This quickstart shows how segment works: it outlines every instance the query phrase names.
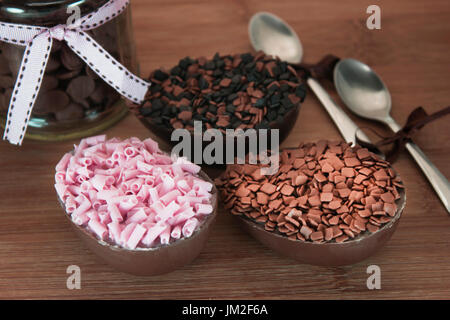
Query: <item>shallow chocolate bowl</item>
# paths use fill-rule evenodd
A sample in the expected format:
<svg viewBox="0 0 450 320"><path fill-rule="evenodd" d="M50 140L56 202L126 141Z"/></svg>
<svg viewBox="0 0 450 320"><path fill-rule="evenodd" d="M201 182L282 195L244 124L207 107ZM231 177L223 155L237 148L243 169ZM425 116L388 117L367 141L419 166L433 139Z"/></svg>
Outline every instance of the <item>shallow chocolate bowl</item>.
<svg viewBox="0 0 450 320"><path fill-rule="evenodd" d="M249 219L244 216L235 216L239 224L242 228L256 239L269 248L283 255L296 260L302 263L321 266L338 266L354 264L362 261L373 255L384 246L394 233L398 225L406 204L406 194L404 188L399 191L400 198L396 202L398 208L394 217L377 231L373 233L366 231L355 238L341 243L331 242L317 243L298 240L291 240L280 234L264 230L264 226Z"/></svg>
<svg viewBox="0 0 450 320"><path fill-rule="evenodd" d="M286 63L259 52L254 55L249 53L235 55L221 56L217 54L213 58L208 60L204 58L192 59L188 57L181 60L178 64L168 71L159 69L152 72L149 79L152 84L143 103L139 105L128 102L130 109L147 128L161 139L170 140L173 131L177 128L187 128L191 133L193 147L197 132L193 132L193 121L199 121L213 129L223 130L240 128L238 124L249 126L241 129L259 129L278 130L280 143L288 136L294 126L299 114L301 104L304 100L306 95L306 89L304 77ZM202 145L203 149L212 142L203 140ZM178 144L178 141L168 141L172 146ZM246 151L248 152L248 141L246 141ZM207 129L203 126L202 133Z"/></svg>
<svg viewBox="0 0 450 320"><path fill-rule="evenodd" d="M98 239L93 233L84 227L76 225L71 218L66 212L62 201L58 199L64 210L66 218L77 235L88 248L107 263L118 270L127 273L142 276L153 276L168 273L180 268L192 262L200 253L207 241L212 226L216 219L218 203L217 190L213 182L204 172L200 171L198 175L200 178L213 184L211 203L213 207L213 212L203 218L200 224L194 232L189 238L181 238L167 245L160 245L155 247L147 248L138 247L132 250Z"/></svg>

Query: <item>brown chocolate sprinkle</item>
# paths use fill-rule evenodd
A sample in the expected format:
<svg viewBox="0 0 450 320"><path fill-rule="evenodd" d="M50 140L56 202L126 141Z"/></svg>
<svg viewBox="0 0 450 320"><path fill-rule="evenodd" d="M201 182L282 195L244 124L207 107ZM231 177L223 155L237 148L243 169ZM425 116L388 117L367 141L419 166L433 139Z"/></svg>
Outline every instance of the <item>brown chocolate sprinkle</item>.
<svg viewBox="0 0 450 320"><path fill-rule="evenodd" d="M195 121L201 121L204 129L217 128L223 131L227 129L269 129L271 123L282 122L285 115L299 105L305 98L306 88L303 81L287 63L259 52L255 54L248 53L222 56L217 54L210 60L203 58L194 59L187 57L183 59L169 71L159 69L151 73L149 80L152 84L143 104L139 106L132 106L131 109L136 112L138 117L160 127L169 128L185 128L193 131Z"/></svg>
<svg viewBox="0 0 450 320"><path fill-rule="evenodd" d="M280 156L280 168L276 174L269 176L260 175L261 166L248 164L242 165L229 165L227 169L216 181L226 208L230 209L232 214L246 217L265 226L265 230L284 235L293 240L316 242L344 242L357 238L362 235L376 232L392 219L397 213L398 189L404 186L388 163L360 146L352 147L344 142L321 141L317 143L302 144L297 148L282 150Z"/></svg>

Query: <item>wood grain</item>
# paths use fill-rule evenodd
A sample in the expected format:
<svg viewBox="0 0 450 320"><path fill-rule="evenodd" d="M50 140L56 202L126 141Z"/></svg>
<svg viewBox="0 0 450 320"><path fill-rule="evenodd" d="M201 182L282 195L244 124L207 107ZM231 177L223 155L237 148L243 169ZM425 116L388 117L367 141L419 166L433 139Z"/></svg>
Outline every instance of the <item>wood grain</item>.
<svg viewBox="0 0 450 320"><path fill-rule="evenodd" d="M53 185L54 164L76 141L57 143L40 143L28 141L20 148L0 142L0 298L27 299L85 298L206 299L234 298L249 299L325 299L450 298L450 218L419 169L407 154L402 154L395 166L407 185L407 206L396 233L383 250L362 263L346 267L327 268L302 265L273 253L241 231L228 213L222 212L205 249L192 264L170 274L149 278L131 276L117 272L102 262L82 245L72 232L56 200ZM388 85L393 97L393 115L401 124L414 108L421 105L431 112L449 104L450 25L448 21L450 10L448 0L378 1L382 11L382 29L370 31L365 27L366 9L372 1L337 1L201 0L132 0L135 34L142 71L147 75L152 69L163 66L169 67L185 56L212 56L215 52L228 53L251 51L247 37L247 22L253 13L264 10L281 16L292 25L299 34L305 49L305 61L316 62L326 53L360 59L374 67ZM302 141L312 141L324 138L340 138L338 132L314 96L310 93L302 108L294 130L284 145L293 146ZM447 118L428 125L415 140L445 176L450 177L450 131ZM130 116L106 133L110 136L145 138L152 135L134 118ZM366 267L373 264L380 266L382 273L382 289L371 291L366 288ZM66 267L77 264L82 269L82 290L66 289ZM378 125L352 116L359 125L383 129Z"/></svg>

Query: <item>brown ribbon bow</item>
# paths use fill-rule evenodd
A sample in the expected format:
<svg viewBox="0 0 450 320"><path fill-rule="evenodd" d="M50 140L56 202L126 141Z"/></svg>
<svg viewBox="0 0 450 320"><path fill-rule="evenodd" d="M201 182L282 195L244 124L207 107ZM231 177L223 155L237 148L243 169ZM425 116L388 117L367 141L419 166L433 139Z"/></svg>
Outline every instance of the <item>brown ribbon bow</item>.
<svg viewBox="0 0 450 320"><path fill-rule="evenodd" d="M376 132L375 130L368 128L369 130L373 132L382 139L373 144L365 142L358 138L358 134L356 134L356 139L357 143L371 150L375 150L382 146L393 145L386 153L386 159L392 163L397 160L398 156L404 149L406 143L412 141L412 136L427 124L444 116L450 113L450 106L449 106L430 115L421 107L414 109L408 117L406 124L403 128L392 136L384 137Z"/></svg>
<svg viewBox="0 0 450 320"><path fill-rule="evenodd" d="M295 65L297 69L299 76L304 79L310 77L312 77L319 80L326 79L333 82L333 74L335 66L339 61L341 59L333 55L328 54L321 60L316 64L309 64L303 63Z"/></svg>
<svg viewBox="0 0 450 320"><path fill-rule="evenodd" d="M386 159L392 163L397 159L399 154L404 148L406 143L411 141L413 135L425 125L450 113L450 106L430 115L421 107L414 109L408 117L406 124L400 131L391 136L385 137L379 134L374 129L366 128L381 138L378 142L371 144L364 141L358 138L358 133L356 133L356 141L361 145L375 152L379 152L379 147L393 144L392 148L386 152ZM330 54L329 54L316 64L307 64L303 63L295 65L298 71L298 75L304 79L311 77L320 80L324 80L325 79L333 82L333 75L334 69L340 58Z"/></svg>

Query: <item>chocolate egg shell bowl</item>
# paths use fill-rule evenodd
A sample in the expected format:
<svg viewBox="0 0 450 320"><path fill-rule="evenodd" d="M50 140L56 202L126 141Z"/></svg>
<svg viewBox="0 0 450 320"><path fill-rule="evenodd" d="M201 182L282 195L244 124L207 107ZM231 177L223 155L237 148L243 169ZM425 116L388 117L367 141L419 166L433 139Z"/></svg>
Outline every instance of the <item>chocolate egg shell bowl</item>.
<svg viewBox="0 0 450 320"><path fill-rule="evenodd" d="M350 147L347 143L339 142L320 141L316 143L301 144L298 148L286 149L280 152L280 163L278 173L266 176L261 174L261 165L232 165L215 181L226 209L236 216L243 229L268 247L284 255L308 264L331 266L352 264L363 260L375 253L390 239L397 226L406 202L406 198L403 185L399 177L387 162L360 146Z"/></svg>
<svg viewBox="0 0 450 320"><path fill-rule="evenodd" d="M260 52L255 55L250 53L221 56L217 54L211 59L202 58L194 59L187 57L181 60L178 65L167 71L160 69L151 73L149 80L152 84L143 104L138 106L133 104L131 108L141 121L153 132L166 140L170 137L173 130L183 128L193 132L195 120L201 122L203 131L214 128L224 133L226 129L280 129L280 140L286 138L296 121L300 106L306 96L306 88L303 80L289 64Z"/></svg>
<svg viewBox="0 0 450 320"><path fill-rule="evenodd" d="M85 145L84 139L75 150L62 158L56 169L55 186L59 200L73 229L85 245L105 261L116 269L130 274L151 276L171 272L191 262L200 253L206 242L217 214L218 197L216 189L211 179L196 166L183 159L172 160L164 153L159 151L156 143L149 139L142 142L135 138L123 141L113 139L105 142L103 138L99 137L100 141ZM125 154L131 155L129 147L142 151L135 156L117 162L108 160L116 159L117 147L121 149L120 145L127 145ZM84 164L73 172L75 162ZM95 141L96 136L87 140Z"/></svg>

